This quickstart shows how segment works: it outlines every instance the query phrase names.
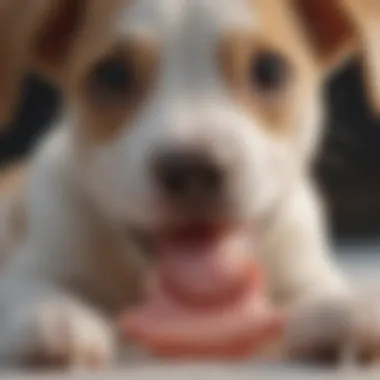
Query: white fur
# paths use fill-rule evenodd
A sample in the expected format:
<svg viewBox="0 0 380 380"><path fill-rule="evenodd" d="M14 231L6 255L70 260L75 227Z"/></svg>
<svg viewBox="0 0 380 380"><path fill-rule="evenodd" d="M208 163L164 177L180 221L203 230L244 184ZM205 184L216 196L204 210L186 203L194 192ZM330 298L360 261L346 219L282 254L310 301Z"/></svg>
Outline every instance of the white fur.
<svg viewBox="0 0 380 380"><path fill-rule="evenodd" d="M157 84L132 124L128 123L113 140L88 152L85 158L77 151L71 127L78 122L70 112L69 126L64 124L53 131L39 147L32 163L28 193L28 214L30 218L30 231L22 250L6 268L0 279L0 357L23 360L27 352L40 351L49 360L60 351L69 366L77 365L90 366L95 356L102 365L113 356L113 337L106 320L127 305L136 288L136 272L144 268L130 250L118 223L131 223L150 230L169 217L156 207L156 188L150 175L149 167L152 151L178 146L204 146L213 154L222 158L233 174L228 183L230 197L237 207L229 211L233 216L248 221L255 221L270 215L265 226L265 238L259 255L267 275L271 294L287 305L337 297L344 304L348 290L328 251L320 205L307 175L310 153L317 145L317 125L319 121L318 93L306 94L294 136L282 139L273 137L259 118L252 117L239 108L217 70L214 55L220 33L228 29L247 26L247 13L256 19L248 27L259 28L260 14L253 14L246 1L196 0L137 0L133 6L121 13L115 26L117 33L124 34L132 30L152 34L160 41L162 60ZM107 255L110 262L117 261L118 272L94 266L94 237L104 236L110 244ZM326 329L322 319L309 317L303 321L310 321L319 332ZM312 346L316 337L307 335L305 329L306 345ZM289 348L300 343L298 338L293 340L290 327ZM62 344L61 326L68 339Z"/></svg>

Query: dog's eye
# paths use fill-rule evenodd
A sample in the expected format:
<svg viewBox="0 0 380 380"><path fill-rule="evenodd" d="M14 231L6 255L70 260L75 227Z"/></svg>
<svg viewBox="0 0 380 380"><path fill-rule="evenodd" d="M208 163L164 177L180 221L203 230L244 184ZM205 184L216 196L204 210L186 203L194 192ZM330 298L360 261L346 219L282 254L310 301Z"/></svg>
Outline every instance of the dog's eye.
<svg viewBox="0 0 380 380"><path fill-rule="evenodd" d="M104 101L115 101L128 96L133 96L137 88L136 74L133 65L123 58L110 58L97 64L91 76L91 89L98 99Z"/></svg>
<svg viewBox="0 0 380 380"><path fill-rule="evenodd" d="M259 53L253 57L250 66L250 72L249 72L251 84L260 91L275 91L284 85L289 75L289 68L285 59L279 54L269 51L265 51Z"/></svg>

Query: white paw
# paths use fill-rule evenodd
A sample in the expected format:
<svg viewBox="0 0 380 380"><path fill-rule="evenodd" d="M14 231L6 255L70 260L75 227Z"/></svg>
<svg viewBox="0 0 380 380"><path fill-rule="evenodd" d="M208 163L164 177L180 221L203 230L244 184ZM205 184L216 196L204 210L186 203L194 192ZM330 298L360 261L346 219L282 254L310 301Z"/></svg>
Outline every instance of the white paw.
<svg viewBox="0 0 380 380"><path fill-rule="evenodd" d="M114 335L108 325L95 313L78 304L64 301L60 302L43 304L35 308L26 310L25 315L18 316L14 323L16 330L11 334L13 346L13 354L16 360L28 365L39 366L56 366L68 369L75 369L79 368L90 369L102 368L111 364L114 356Z"/></svg>
<svg viewBox="0 0 380 380"><path fill-rule="evenodd" d="M338 360L339 350L349 333L350 320L350 308L346 305L332 302L309 305L305 305L294 310L289 315L289 319L285 331L285 354L292 359L315 360L326 362Z"/></svg>
<svg viewBox="0 0 380 380"><path fill-rule="evenodd" d="M350 365L366 364L379 362L380 354L380 304L374 300L359 299L354 302L342 301L344 302L333 301L307 306L294 311L290 316L285 333L285 348L287 356L297 359L303 359L333 363L345 366Z"/></svg>

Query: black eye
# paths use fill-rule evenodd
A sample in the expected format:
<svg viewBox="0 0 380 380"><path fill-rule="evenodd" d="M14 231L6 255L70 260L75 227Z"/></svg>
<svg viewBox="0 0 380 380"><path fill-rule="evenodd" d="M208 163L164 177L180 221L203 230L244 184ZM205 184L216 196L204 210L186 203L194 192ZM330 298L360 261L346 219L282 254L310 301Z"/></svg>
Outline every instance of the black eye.
<svg viewBox="0 0 380 380"><path fill-rule="evenodd" d="M250 69L250 83L261 91L275 91L282 87L288 79L289 73L289 68L287 63L283 56L274 52L267 51L269 52L260 52L252 58Z"/></svg>
<svg viewBox="0 0 380 380"><path fill-rule="evenodd" d="M123 99L129 96L133 96L137 89L136 74L133 65L129 63L126 59L120 58L110 58L99 63L95 68L91 76L91 89L98 99L104 101L116 101L120 99Z"/></svg>

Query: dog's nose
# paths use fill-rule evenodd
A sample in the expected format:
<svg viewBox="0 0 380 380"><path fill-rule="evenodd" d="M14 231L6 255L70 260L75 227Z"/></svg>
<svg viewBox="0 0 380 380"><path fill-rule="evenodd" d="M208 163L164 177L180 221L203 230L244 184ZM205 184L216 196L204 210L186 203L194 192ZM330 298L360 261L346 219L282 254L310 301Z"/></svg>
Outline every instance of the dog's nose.
<svg viewBox="0 0 380 380"><path fill-rule="evenodd" d="M154 162L154 171L157 182L165 196L176 198L180 198L185 201L196 198L209 198L218 196L222 190L224 175L223 167L220 165L208 155L197 152L166 152L155 157Z"/></svg>

